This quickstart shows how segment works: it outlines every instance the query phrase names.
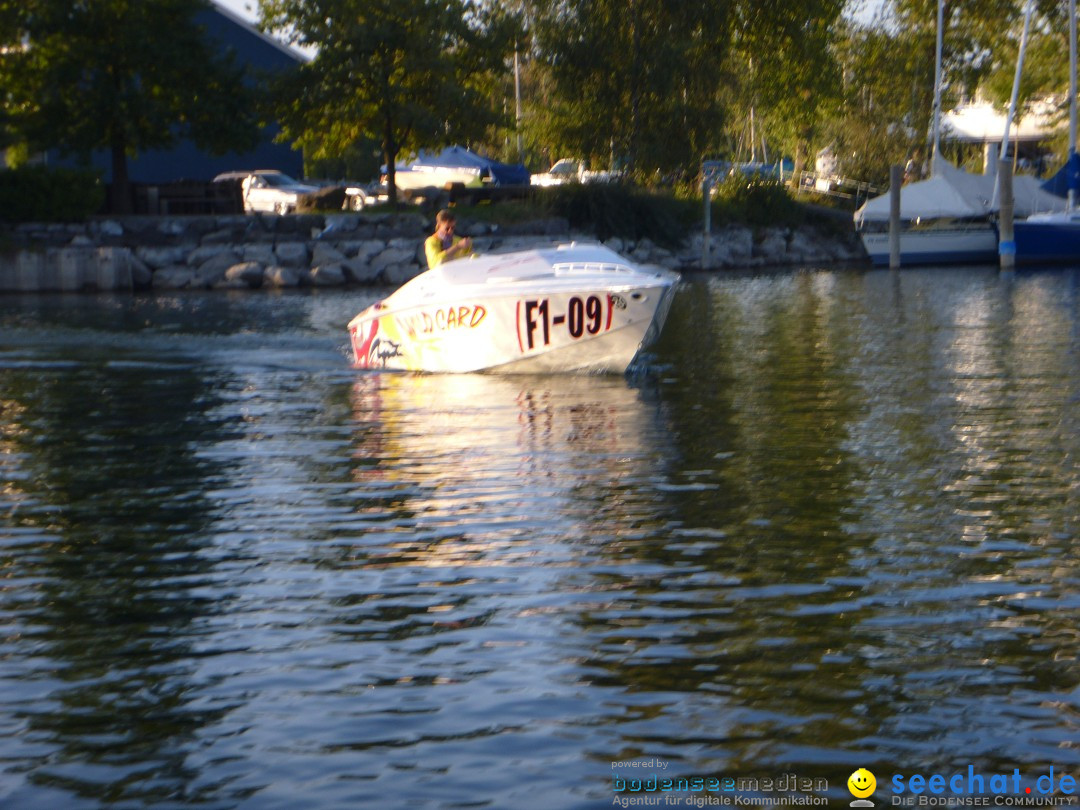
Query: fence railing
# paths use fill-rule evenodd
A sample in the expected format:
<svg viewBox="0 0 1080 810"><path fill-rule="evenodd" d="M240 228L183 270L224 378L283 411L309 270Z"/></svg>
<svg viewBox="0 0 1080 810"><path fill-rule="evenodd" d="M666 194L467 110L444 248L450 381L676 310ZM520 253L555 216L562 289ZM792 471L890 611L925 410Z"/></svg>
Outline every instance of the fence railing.
<svg viewBox="0 0 1080 810"><path fill-rule="evenodd" d="M868 199L885 193L885 189L866 182L808 171L802 171L797 178L798 182L790 184L793 189L801 193L813 193L851 201L856 208ZM788 175L787 180L792 180Z"/></svg>

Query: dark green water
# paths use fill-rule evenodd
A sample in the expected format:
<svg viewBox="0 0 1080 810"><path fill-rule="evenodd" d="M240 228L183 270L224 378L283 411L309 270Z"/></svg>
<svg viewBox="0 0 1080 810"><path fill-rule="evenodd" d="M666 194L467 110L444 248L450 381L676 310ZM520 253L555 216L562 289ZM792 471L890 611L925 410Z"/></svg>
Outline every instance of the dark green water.
<svg viewBox="0 0 1080 810"><path fill-rule="evenodd" d="M996 270L944 269L900 272L825 271L688 279L680 289L665 334L641 374L620 378L367 375L350 369L344 326L372 294L0 297L0 808L601 808L628 797L687 807L718 792L617 793L620 778L769 778L788 773L828 784L807 794L846 808L848 774L862 766L877 774L876 806L892 804L895 775L965 774L1080 775L1080 270L1000 276ZM759 784L750 802L777 797Z"/></svg>

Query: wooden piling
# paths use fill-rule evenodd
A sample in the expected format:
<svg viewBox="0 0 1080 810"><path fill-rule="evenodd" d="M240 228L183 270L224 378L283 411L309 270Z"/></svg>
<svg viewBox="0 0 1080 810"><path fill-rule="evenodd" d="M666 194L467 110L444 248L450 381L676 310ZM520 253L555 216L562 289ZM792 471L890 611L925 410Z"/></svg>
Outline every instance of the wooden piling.
<svg viewBox="0 0 1080 810"><path fill-rule="evenodd" d="M1016 245L1014 239L1014 200L1012 167L1011 160L1004 159L999 161L998 170L998 180L1000 192L999 225L999 251L1000 269L1005 270L1011 270L1015 268L1016 260Z"/></svg>
<svg viewBox="0 0 1080 810"><path fill-rule="evenodd" d="M710 256L711 248L710 244L711 236L711 185L710 180L706 175L702 182L702 189L704 204L703 239L702 244L702 269L708 269L710 265Z"/></svg>
<svg viewBox="0 0 1080 810"><path fill-rule="evenodd" d="M900 230L901 193L904 170L901 165L893 165L890 169L890 206L889 229L889 269L898 269L901 265Z"/></svg>

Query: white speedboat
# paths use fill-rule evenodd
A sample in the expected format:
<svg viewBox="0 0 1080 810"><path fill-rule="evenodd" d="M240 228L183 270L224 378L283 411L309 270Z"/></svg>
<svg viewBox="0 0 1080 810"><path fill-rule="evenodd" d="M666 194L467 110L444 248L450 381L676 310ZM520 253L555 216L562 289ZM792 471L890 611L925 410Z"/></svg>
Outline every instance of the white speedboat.
<svg viewBox="0 0 1080 810"><path fill-rule="evenodd" d="M417 277L355 317L347 326L358 368L443 372L533 373L540 372L624 372L638 352L657 338L666 318L678 273L637 266L603 245L574 243L512 253L483 255L447 262Z"/></svg>

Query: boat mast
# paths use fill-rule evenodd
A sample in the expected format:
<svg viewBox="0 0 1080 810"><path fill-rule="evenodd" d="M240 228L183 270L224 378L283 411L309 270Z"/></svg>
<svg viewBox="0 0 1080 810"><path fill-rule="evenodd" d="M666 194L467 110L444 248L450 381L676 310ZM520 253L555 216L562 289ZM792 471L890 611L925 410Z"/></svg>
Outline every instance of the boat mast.
<svg viewBox="0 0 1080 810"><path fill-rule="evenodd" d="M1028 0L1025 10L1023 27L1011 96L1002 143L1000 159L1004 160L1008 158L1008 152L1010 145L1010 130L1015 116L1030 26L1030 22L1034 7L1034 0Z"/></svg>
<svg viewBox="0 0 1080 810"><path fill-rule="evenodd" d="M931 131L931 146L930 169L931 174L935 174L940 154L940 131L942 80L942 66L944 19L944 0L938 0L937 17L937 32L935 62L934 97L933 105Z"/></svg>
<svg viewBox="0 0 1080 810"><path fill-rule="evenodd" d="M1069 137L1068 162L1074 162L1077 146L1077 31L1076 0L1069 0L1069 34L1070 56L1069 96L1070 102ZM1072 182L1070 182L1067 197L1067 210L1075 209L1077 192Z"/></svg>

